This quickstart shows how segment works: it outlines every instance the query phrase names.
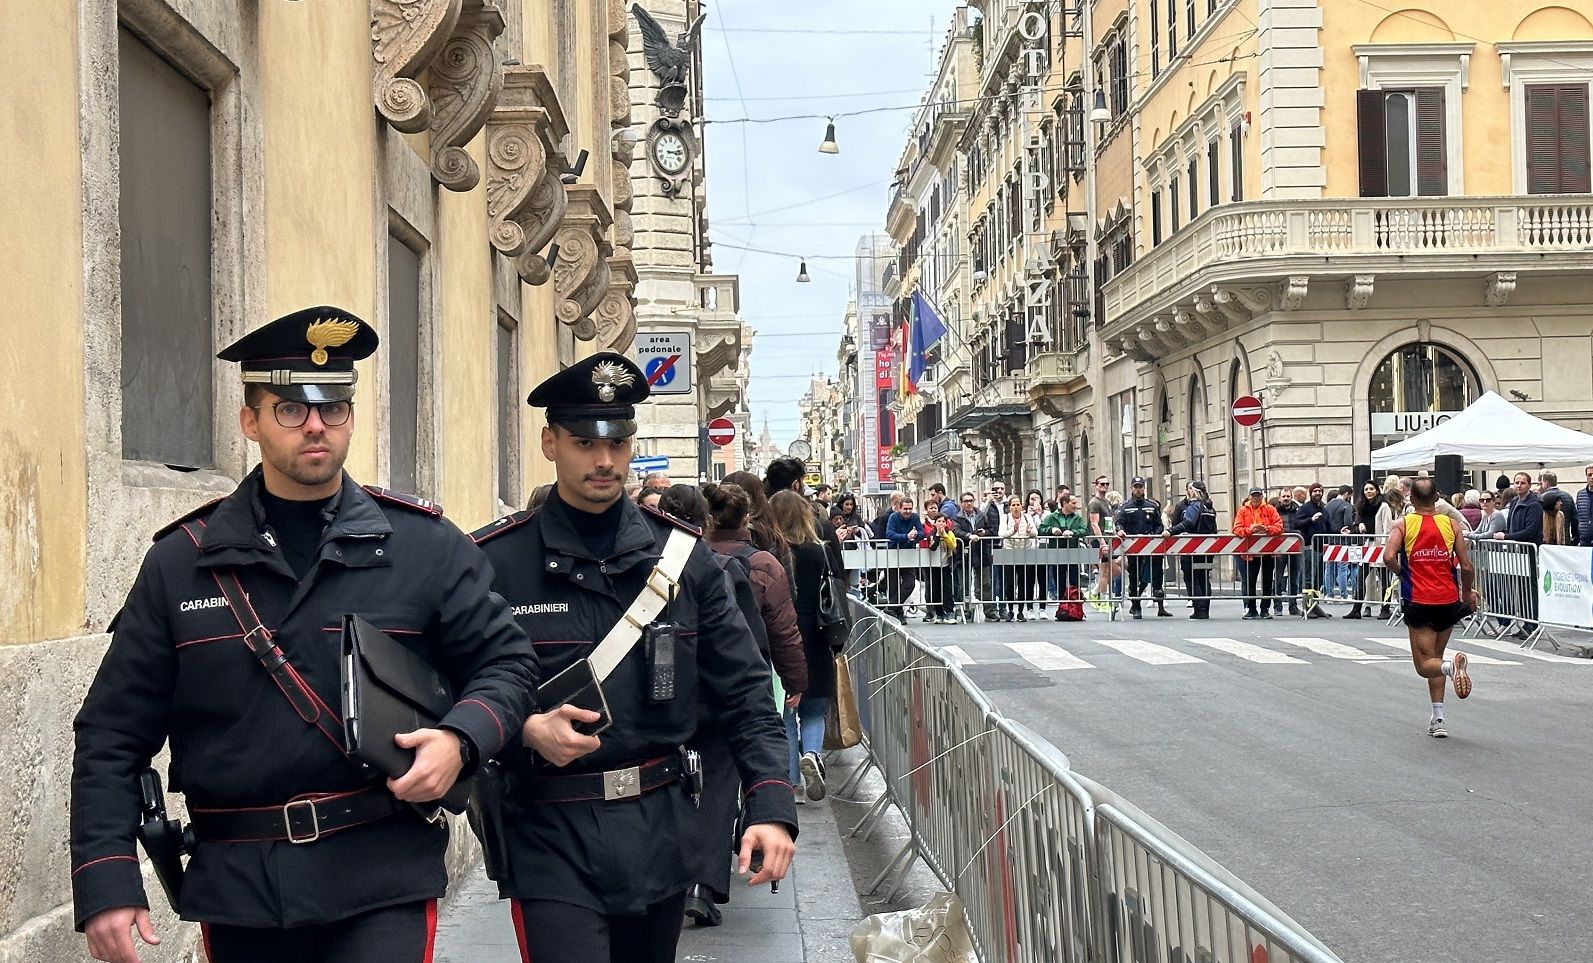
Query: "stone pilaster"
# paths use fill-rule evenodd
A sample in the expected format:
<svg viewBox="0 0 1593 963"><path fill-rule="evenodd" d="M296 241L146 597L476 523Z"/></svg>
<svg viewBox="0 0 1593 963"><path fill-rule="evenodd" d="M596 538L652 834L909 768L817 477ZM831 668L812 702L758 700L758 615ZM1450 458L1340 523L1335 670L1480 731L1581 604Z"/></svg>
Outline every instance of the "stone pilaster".
<svg viewBox="0 0 1593 963"><path fill-rule="evenodd" d="M1322 161L1324 134L1322 123L1324 96L1321 85L1324 58L1320 43L1323 15L1318 0L1258 0L1259 133L1261 166L1261 200L1318 199L1327 181Z"/></svg>

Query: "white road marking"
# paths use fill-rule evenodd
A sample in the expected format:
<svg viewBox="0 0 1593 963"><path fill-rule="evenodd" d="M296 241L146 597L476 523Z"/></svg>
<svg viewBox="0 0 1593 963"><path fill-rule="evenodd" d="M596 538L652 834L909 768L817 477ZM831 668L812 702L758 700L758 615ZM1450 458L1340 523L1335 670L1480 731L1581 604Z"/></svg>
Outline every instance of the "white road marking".
<svg viewBox="0 0 1593 963"><path fill-rule="evenodd" d="M1035 668L1044 671L1094 668L1091 664L1048 642L1039 641L1009 642L1003 644Z"/></svg>
<svg viewBox="0 0 1593 963"><path fill-rule="evenodd" d="M1514 642L1500 640L1484 637L1470 637L1456 640L1452 636L1452 644L1457 641L1469 646L1476 646L1512 655L1516 657L1564 664L1593 665L1593 659L1569 657L1541 651L1523 649ZM1549 645L1546 641L1539 645Z"/></svg>
<svg viewBox="0 0 1593 963"><path fill-rule="evenodd" d="M1470 660L1479 664L1506 665L1521 665L1518 661L1497 659L1472 652L1469 645L1461 651L1466 651ZM1408 639L1388 638L1378 638L1368 637L1367 641L1388 646L1402 651L1408 654L1410 650ZM1453 650L1459 648L1452 639L1449 648ZM1474 640L1465 640L1469 643Z"/></svg>
<svg viewBox="0 0 1593 963"><path fill-rule="evenodd" d="M1164 646L1140 640L1108 640L1096 639L1096 643L1110 648L1139 661L1152 665L1185 664L1202 663L1206 660Z"/></svg>
<svg viewBox="0 0 1593 963"><path fill-rule="evenodd" d="M1209 647L1258 664L1310 664L1306 661L1256 645L1228 638L1190 638L1189 642Z"/></svg>
<svg viewBox="0 0 1593 963"><path fill-rule="evenodd" d="M1355 647L1317 637L1277 637L1278 641L1298 646L1328 657L1364 663L1372 662L1387 661L1389 657L1364 651Z"/></svg>
<svg viewBox="0 0 1593 963"><path fill-rule="evenodd" d="M974 658L973 660L961 646L944 646L941 651L950 660L959 667L976 664Z"/></svg>

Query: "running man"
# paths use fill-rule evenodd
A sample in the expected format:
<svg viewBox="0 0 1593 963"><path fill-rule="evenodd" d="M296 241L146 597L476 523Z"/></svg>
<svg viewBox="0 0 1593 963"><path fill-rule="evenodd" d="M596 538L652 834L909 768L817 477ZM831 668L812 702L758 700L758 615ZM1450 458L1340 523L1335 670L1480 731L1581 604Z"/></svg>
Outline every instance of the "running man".
<svg viewBox="0 0 1593 963"><path fill-rule="evenodd" d="M1474 584L1474 570L1466 544L1452 518L1437 512L1438 494L1432 478L1417 478L1410 491L1412 511L1391 529L1383 554L1386 564L1397 571L1400 581L1403 612L1417 673L1427 680L1433 711L1427 734L1435 738L1447 738L1443 705L1446 677L1452 682L1456 698L1465 699L1473 690L1466 653L1457 651L1451 660L1443 658L1453 627L1469 615L1481 601Z"/></svg>

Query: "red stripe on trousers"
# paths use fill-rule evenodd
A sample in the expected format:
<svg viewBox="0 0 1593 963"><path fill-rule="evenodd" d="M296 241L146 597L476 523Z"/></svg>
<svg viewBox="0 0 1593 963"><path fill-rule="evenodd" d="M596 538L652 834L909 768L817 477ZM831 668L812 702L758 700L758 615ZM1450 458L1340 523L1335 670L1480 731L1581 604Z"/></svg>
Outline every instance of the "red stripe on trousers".
<svg viewBox="0 0 1593 963"><path fill-rule="evenodd" d="M201 933L203 949L207 963L216 963L210 945L210 931L209 924L201 923Z"/></svg>
<svg viewBox="0 0 1593 963"><path fill-rule="evenodd" d="M432 899L427 901L425 916L426 936L422 963L433 963L433 957L437 924L437 899Z"/></svg>
<svg viewBox="0 0 1593 963"><path fill-rule="evenodd" d="M519 900L511 899L510 903L512 920L522 963L531 963L529 949L526 940L522 909Z"/></svg>

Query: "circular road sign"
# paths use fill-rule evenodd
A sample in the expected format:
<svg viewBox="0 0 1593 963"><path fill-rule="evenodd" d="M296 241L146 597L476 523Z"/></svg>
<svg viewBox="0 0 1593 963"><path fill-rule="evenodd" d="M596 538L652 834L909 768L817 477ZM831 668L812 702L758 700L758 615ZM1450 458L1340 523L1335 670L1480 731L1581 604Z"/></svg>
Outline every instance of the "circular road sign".
<svg viewBox="0 0 1593 963"><path fill-rule="evenodd" d="M1261 399L1247 395L1235 399L1232 410L1233 420L1239 425L1245 427L1253 427L1261 422L1263 413Z"/></svg>
<svg viewBox="0 0 1593 963"><path fill-rule="evenodd" d="M736 433L735 425L730 419L721 417L711 420L707 426L708 440L716 446L723 447L729 444L734 440Z"/></svg>
<svg viewBox="0 0 1593 963"><path fill-rule="evenodd" d="M644 372L650 386L655 387L663 387L671 384L675 376L675 359L664 357L655 357L648 361Z"/></svg>

